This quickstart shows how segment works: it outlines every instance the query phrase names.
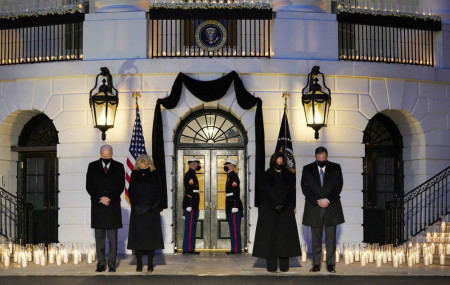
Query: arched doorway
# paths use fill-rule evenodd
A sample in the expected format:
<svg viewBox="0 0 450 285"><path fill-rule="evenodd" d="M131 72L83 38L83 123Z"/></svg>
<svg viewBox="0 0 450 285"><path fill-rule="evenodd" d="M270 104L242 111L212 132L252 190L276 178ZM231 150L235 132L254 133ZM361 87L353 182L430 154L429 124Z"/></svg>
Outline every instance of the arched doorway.
<svg viewBox="0 0 450 285"><path fill-rule="evenodd" d="M363 159L363 197L364 201L363 206L364 218L363 216L364 238L363 242L384 244L387 231L385 220L385 206L386 202L393 200L396 195L402 195L404 191L403 178L403 141L399 130L395 123L386 115L378 113L369 121L364 132L363 142L365 145L365 156Z"/></svg>
<svg viewBox="0 0 450 285"><path fill-rule="evenodd" d="M33 204L33 243L45 243L58 242L58 162L56 154L56 146L59 142L58 133L52 121L44 114L38 114L30 119L23 128L18 141L18 146L12 148L13 151L19 152L18 163L18 196L23 198L28 202Z"/></svg>
<svg viewBox="0 0 450 285"><path fill-rule="evenodd" d="M227 158L238 160L238 173L241 183L241 199L244 205L248 204L246 192L247 184L246 171L247 167L246 156L247 134L239 121L229 113L221 110L205 110L193 112L183 120L177 129L175 136L175 172L174 179L175 191L173 204L174 208L174 219L175 223L174 232L175 250L182 248L184 226L182 205L183 193L183 177L188 168L187 160L193 156L201 160L202 169L196 173L199 180L200 196L199 216L196 235L196 248L210 251L219 250L230 250L230 235L225 210L225 192L226 174L222 167ZM247 234L246 221L248 214L245 205L241 231L243 244L241 248L246 249Z"/></svg>

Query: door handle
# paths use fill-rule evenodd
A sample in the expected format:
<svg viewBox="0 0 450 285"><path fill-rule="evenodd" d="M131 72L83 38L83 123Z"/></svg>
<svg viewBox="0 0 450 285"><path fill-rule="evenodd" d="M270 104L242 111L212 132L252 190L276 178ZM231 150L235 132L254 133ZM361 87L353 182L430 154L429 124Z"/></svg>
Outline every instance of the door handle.
<svg viewBox="0 0 450 285"><path fill-rule="evenodd" d="M216 205L214 204L212 204L212 209L215 210L216 209Z"/></svg>

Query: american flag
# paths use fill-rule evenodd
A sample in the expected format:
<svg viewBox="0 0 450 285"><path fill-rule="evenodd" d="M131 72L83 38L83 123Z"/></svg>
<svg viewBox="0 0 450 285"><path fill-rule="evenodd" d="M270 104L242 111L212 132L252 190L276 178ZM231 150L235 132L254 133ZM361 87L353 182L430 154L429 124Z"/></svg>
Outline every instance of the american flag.
<svg viewBox="0 0 450 285"><path fill-rule="evenodd" d="M130 204L128 191L131 174L132 170L134 169L134 165L136 160L140 155L147 154L145 146L145 143L143 135L141 121L139 113L139 107L136 102L136 115L132 134L126 165L126 172L125 193L125 197L128 203Z"/></svg>

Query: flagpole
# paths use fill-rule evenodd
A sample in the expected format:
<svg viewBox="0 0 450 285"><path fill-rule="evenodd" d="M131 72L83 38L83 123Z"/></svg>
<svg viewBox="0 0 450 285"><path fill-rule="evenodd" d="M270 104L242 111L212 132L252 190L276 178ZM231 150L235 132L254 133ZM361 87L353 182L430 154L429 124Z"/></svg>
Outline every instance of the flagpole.
<svg viewBox="0 0 450 285"><path fill-rule="evenodd" d="M136 91L133 91L132 96L132 98L135 98L136 104L137 109L138 107L138 98L142 97L141 96L140 92Z"/></svg>
<svg viewBox="0 0 450 285"><path fill-rule="evenodd" d="M287 104L287 99L290 98L290 93L286 91L282 94L282 98L283 98L285 102L284 103L284 109L285 117L283 114L283 119L286 120L287 118L288 113ZM287 124L285 120L284 125L285 128L284 133L287 134ZM284 140L284 144L285 150L287 147L287 140Z"/></svg>

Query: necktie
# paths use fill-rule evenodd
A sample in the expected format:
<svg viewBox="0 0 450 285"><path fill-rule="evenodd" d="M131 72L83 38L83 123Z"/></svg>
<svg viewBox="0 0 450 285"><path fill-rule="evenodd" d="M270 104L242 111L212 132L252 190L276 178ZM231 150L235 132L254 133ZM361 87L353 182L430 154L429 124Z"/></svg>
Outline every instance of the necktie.
<svg viewBox="0 0 450 285"><path fill-rule="evenodd" d="M324 172L322 168L320 168L320 178L321 186L323 187L324 176Z"/></svg>
<svg viewBox="0 0 450 285"><path fill-rule="evenodd" d="M108 170L107 166L105 166L104 169L104 173L107 174Z"/></svg>

